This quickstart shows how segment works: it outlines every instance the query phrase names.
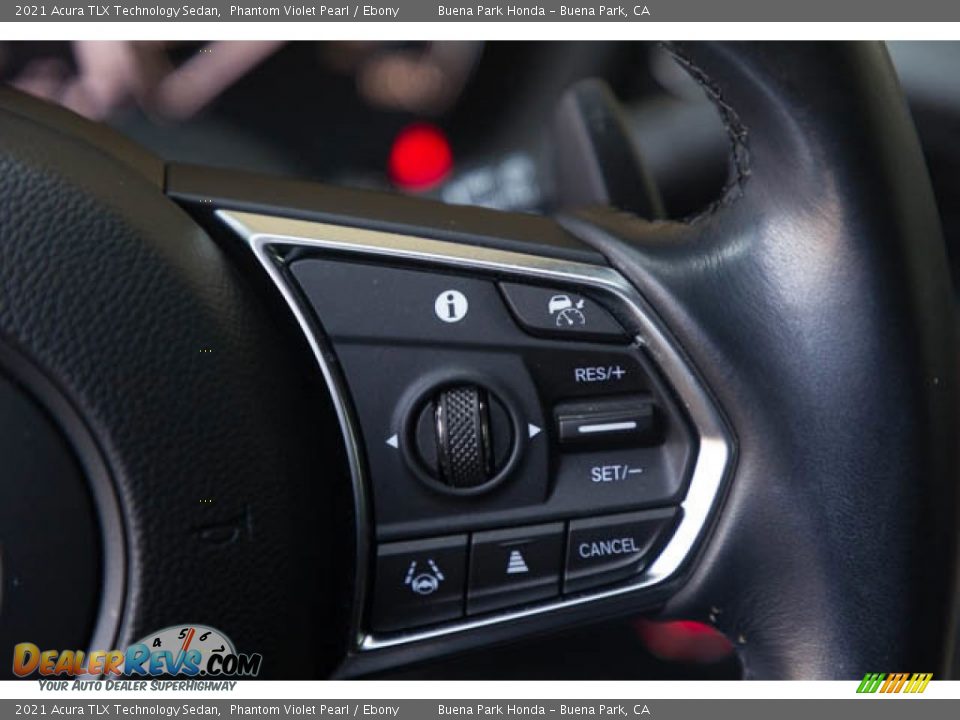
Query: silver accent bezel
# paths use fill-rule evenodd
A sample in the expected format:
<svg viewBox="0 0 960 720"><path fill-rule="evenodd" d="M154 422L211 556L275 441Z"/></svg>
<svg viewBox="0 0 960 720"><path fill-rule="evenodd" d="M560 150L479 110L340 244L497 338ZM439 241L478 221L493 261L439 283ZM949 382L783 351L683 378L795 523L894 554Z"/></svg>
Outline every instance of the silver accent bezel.
<svg viewBox="0 0 960 720"><path fill-rule="evenodd" d="M358 570L355 612L356 650L371 651L424 641L561 610L654 587L677 575L706 533L712 513L722 493L733 451L732 436L713 398L654 317L646 302L621 274L611 267L429 238L232 210L217 210L215 216L244 240L283 296L304 333L330 391L345 440L358 511ZM644 347L682 403L698 436L698 449L686 495L680 506L684 510L675 532L653 563L633 583L485 617L469 618L426 629L377 636L361 630L361 615L367 589L367 523L370 513L358 434L352 424L346 392L332 371L326 342L310 318L312 310L302 306L286 275L283 260L277 249L295 247L360 256L409 261L458 270L480 270L520 279L544 281L586 287L612 300L635 325L636 341Z"/></svg>

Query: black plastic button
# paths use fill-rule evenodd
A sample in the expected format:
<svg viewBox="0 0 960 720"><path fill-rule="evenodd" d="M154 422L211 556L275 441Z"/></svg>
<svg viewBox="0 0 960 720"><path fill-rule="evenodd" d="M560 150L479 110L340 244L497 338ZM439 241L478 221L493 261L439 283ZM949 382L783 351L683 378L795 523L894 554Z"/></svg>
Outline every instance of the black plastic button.
<svg viewBox="0 0 960 720"><path fill-rule="evenodd" d="M531 334L552 337L572 337L624 343L626 336L624 330L603 307L589 299L567 290L546 288L510 283L500 283L508 305L521 326Z"/></svg>
<svg viewBox="0 0 960 720"><path fill-rule="evenodd" d="M378 550L372 626L377 631L392 631L455 619L463 617L466 567L467 535L381 545Z"/></svg>
<svg viewBox="0 0 960 720"><path fill-rule="evenodd" d="M292 262L291 271L315 309L326 333L335 340L350 339L399 339L405 342L440 342L467 345L512 343L523 339L494 284L488 281L452 275L346 262L311 259Z"/></svg>
<svg viewBox="0 0 960 720"><path fill-rule="evenodd" d="M559 596L564 527L562 522L514 529L482 532L473 534L467 607L469 614L476 614Z"/></svg>
<svg viewBox="0 0 960 720"><path fill-rule="evenodd" d="M557 428L557 434L561 444L578 446L609 447L620 445L640 445L653 444L657 438L656 410L652 398L643 396L601 398L558 405L554 411Z"/></svg>
<svg viewBox="0 0 960 720"><path fill-rule="evenodd" d="M686 476L679 469L686 466L686 449L674 455L668 454L669 445L647 448L642 447L599 450L561 454L557 466L553 499L563 507L597 514L673 504L681 498Z"/></svg>
<svg viewBox="0 0 960 720"><path fill-rule="evenodd" d="M674 508L638 513L633 513L581 520L571 521L569 529L568 548L563 592L569 593L626 580L637 576L649 562L656 548L668 529L672 527L677 512Z"/></svg>
<svg viewBox="0 0 960 720"><path fill-rule="evenodd" d="M610 348L597 349L598 346L555 342L549 350L526 351L524 357L546 403L551 404L582 398L593 398L601 396L639 394L650 394L652 386L650 380L633 351Z"/></svg>

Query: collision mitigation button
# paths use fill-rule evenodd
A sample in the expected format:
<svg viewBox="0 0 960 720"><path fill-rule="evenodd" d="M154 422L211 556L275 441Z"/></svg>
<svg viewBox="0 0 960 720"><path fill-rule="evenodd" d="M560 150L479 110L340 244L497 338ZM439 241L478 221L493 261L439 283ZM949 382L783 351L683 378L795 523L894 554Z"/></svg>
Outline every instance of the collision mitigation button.
<svg viewBox="0 0 960 720"><path fill-rule="evenodd" d="M626 333L613 317L599 304L578 294L566 290L546 288L512 283L500 283L500 287L512 312L521 326L530 334L552 337L565 337L616 342L626 342Z"/></svg>
<svg viewBox="0 0 960 720"><path fill-rule="evenodd" d="M564 592L569 593L625 580L637 575L645 568L661 541L673 526L678 510L670 508L653 511L623 514L571 521L569 526L568 547L564 585Z"/></svg>
<svg viewBox="0 0 960 720"><path fill-rule="evenodd" d="M460 618L463 614L466 571L467 535L459 535L425 540L385 544L378 547L372 626L375 631L393 631Z"/></svg>

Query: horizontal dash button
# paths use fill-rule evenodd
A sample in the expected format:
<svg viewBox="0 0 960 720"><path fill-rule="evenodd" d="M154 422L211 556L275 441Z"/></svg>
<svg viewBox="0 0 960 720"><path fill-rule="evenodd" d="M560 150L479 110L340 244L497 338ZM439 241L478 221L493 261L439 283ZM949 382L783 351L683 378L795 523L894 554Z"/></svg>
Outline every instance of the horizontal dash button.
<svg viewBox="0 0 960 720"><path fill-rule="evenodd" d="M557 435L561 443L567 445L589 445L595 447L609 447L617 445L641 446L656 442L658 435L657 429L656 406L650 396L636 395L627 397L603 398L559 405L554 410L557 427Z"/></svg>

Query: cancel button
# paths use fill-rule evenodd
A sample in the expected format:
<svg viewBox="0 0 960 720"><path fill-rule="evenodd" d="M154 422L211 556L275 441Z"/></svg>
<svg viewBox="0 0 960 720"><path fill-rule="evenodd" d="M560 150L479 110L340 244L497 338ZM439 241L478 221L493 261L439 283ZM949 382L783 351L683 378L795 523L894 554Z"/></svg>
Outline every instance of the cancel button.
<svg viewBox="0 0 960 720"><path fill-rule="evenodd" d="M564 593L571 593L598 586L633 580L648 565L673 527L677 512L674 508L616 515L571 521L569 527L568 547L564 583Z"/></svg>

